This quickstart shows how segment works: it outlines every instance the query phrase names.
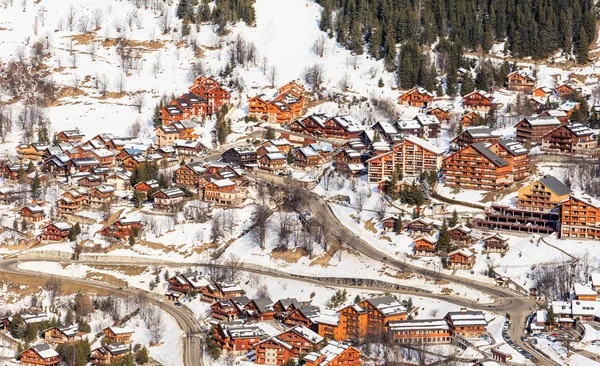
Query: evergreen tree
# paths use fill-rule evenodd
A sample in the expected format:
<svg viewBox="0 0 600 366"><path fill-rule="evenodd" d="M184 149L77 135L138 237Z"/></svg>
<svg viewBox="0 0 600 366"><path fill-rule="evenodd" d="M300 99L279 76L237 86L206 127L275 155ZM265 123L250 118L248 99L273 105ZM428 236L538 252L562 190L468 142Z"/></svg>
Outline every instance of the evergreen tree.
<svg viewBox="0 0 600 366"><path fill-rule="evenodd" d="M443 221L442 226L439 233L437 244L437 249L442 252L446 252L450 251L451 247L451 243L450 238L448 231L448 227L446 219L444 217Z"/></svg>
<svg viewBox="0 0 600 366"><path fill-rule="evenodd" d="M170 279L170 275L168 269L166 269L164 275L164 281L166 282Z"/></svg>
<svg viewBox="0 0 600 366"><path fill-rule="evenodd" d="M17 178L19 182L19 183L23 183L24 180L26 176L26 174L25 170L24 170L22 165L21 165L18 170L17 173Z"/></svg>
<svg viewBox="0 0 600 366"><path fill-rule="evenodd" d="M149 361L148 350L145 348L147 347L141 347L136 353L135 359L137 363L137 364L142 365L148 362Z"/></svg>
<svg viewBox="0 0 600 366"><path fill-rule="evenodd" d="M399 234L402 232L403 226L402 218L401 214L399 214L396 220L395 227L395 231L398 235Z"/></svg>
<svg viewBox="0 0 600 366"><path fill-rule="evenodd" d="M287 153L286 160L288 164L293 164L295 161L295 157L293 151L293 149L289 149Z"/></svg>
<svg viewBox="0 0 600 366"><path fill-rule="evenodd" d="M411 216L413 220L418 218L419 216L417 212L416 208L413 208L413 210Z"/></svg>
<svg viewBox="0 0 600 366"><path fill-rule="evenodd" d="M37 171L34 177L31 182L30 188L31 192L31 196L33 200L39 201L41 197L41 182L38 174Z"/></svg>
<svg viewBox="0 0 600 366"><path fill-rule="evenodd" d="M319 25L320 30L326 32L327 32L332 28L331 19L331 11L328 9L324 7L321 12L321 17Z"/></svg>
<svg viewBox="0 0 600 366"><path fill-rule="evenodd" d="M270 140L272 140L276 138L275 130L273 128L269 127L265 135L265 139Z"/></svg>
<svg viewBox="0 0 600 366"><path fill-rule="evenodd" d="M392 176L390 180L387 185L386 190L387 195L393 200L395 200L398 198L397 189L398 179L397 172L395 169L392 173Z"/></svg>
<svg viewBox="0 0 600 366"><path fill-rule="evenodd" d="M449 227L453 227L457 225L458 223L458 215L456 209L454 209L452 213L452 216L450 220L449 221Z"/></svg>
<svg viewBox="0 0 600 366"><path fill-rule="evenodd" d="M439 84L438 84L436 92L436 96L439 97L443 96L444 94L443 87L441 83Z"/></svg>
<svg viewBox="0 0 600 366"><path fill-rule="evenodd" d="M490 108L489 112L487 113L485 121L487 126L491 128L495 128L497 125L497 118L496 111L494 108Z"/></svg>
<svg viewBox="0 0 600 366"><path fill-rule="evenodd" d="M550 327L554 325L556 321L556 315L553 310L553 308L552 306L548 306L547 310L546 321L546 325L550 326Z"/></svg>
<svg viewBox="0 0 600 366"><path fill-rule="evenodd" d="M456 95L458 86L457 69L451 68L448 72L446 76L446 94L449 96L454 96Z"/></svg>
<svg viewBox="0 0 600 366"><path fill-rule="evenodd" d="M575 51L577 60L578 63L583 64L589 61L588 53L589 49L589 42L586 31L582 25L579 33L579 37Z"/></svg>
<svg viewBox="0 0 600 366"><path fill-rule="evenodd" d="M464 96L473 92L475 89L474 83L470 71L467 71L463 77L461 86L460 91L460 96Z"/></svg>
<svg viewBox="0 0 600 366"><path fill-rule="evenodd" d="M133 231L131 231L128 238L129 245L132 246L135 244L135 237Z"/></svg>

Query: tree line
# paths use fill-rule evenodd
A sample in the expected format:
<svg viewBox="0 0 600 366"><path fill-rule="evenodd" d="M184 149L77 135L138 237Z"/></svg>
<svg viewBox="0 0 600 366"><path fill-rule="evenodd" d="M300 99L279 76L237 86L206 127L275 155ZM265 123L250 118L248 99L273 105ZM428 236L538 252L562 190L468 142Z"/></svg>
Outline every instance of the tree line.
<svg viewBox="0 0 600 366"><path fill-rule="evenodd" d="M490 50L495 41L506 41L505 50L518 57L547 58L560 48L569 54L573 50L580 62L587 62L587 52L595 34L596 6L593 0L500 0L494 1L482 0L316 0L323 7L320 28L336 38L339 43L358 54L362 54L365 50L376 59L393 59L396 55L395 44L413 41L421 45L431 45L441 38L446 38L462 45L469 50Z"/></svg>

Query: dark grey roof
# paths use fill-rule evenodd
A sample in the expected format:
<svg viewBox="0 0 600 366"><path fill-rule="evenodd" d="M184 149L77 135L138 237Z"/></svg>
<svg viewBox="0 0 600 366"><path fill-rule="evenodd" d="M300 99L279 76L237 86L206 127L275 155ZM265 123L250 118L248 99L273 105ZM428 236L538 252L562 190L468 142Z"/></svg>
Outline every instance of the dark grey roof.
<svg viewBox="0 0 600 366"><path fill-rule="evenodd" d="M475 143L471 145L472 147L483 155L495 165L499 167L509 166L508 162L490 150L488 148L483 142L478 142L480 143Z"/></svg>
<svg viewBox="0 0 600 366"><path fill-rule="evenodd" d="M490 137L494 136L493 133L497 130L494 128L488 128L476 126L472 127L469 127L464 130L465 133L468 133L472 135L475 134L480 135L485 134L490 136Z"/></svg>
<svg viewBox="0 0 600 366"><path fill-rule="evenodd" d="M571 189L569 188L563 183L559 180L553 176L549 175L547 175L542 179L541 178L540 182L549 189L559 196L565 195L571 193Z"/></svg>
<svg viewBox="0 0 600 366"><path fill-rule="evenodd" d="M231 302L236 305L240 307L246 306L251 301L248 297L244 296L240 296L238 297L234 297L230 299Z"/></svg>
<svg viewBox="0 0 600 366"><path fill-rule="evenodd" d="M269 298L260 298L258 299L254 299L253 301L260 312L263 313L272 310L273 301Z"/></svg>
<svg viewBox="0 0 600 366"><path fill-rule="evenodd" d="M293 305L296 309L300 307L300 303L294 298L289 298L285 299L280 299L279 301L281 305L285 308L290 307L288 306Z"/></svg>
<svg viewBox="0 0 600 366"><path fill-rule="evenodd" d="M524 155L528 153L528 150L519 142L515 140L507 139L502 139L498 140L498 142L501 146L505 148L507 151L513 155L517 156Z"/></svg>
<svg viewBox="0 0 600 366"><path fill-rule="evenodd" d="M308 306L302 306L299 310L302 314L308 318L314 317L319 315L320 314L320 310L318 307L310 305L306 305Z"/></svg>
<svg viewBox="0 0 600 366"><path fill-rule="evenodd" d="M368 303L369 301L373 306L377 307L382 304L390 304L397 301L394 297L390 296L381 296L383 297L372 298L368 299Z"/></svg>

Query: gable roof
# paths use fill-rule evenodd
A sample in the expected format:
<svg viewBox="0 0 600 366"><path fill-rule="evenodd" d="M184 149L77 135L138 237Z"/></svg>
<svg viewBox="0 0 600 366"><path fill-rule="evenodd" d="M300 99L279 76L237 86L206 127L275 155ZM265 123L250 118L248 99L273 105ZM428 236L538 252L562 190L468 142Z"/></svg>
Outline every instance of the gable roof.
<svg viewBox="0 0 600 366"><path fill-rule="evenodd" d="M558 179L551 175L547 175L542 179L540 180L540 184L541 183L549 189L559 196L562 196L571 193L571 189L568 187Z"/></svg>
<svg viewBox="0 0 600 366"><path fill-rule="evenodd" d="M482 142L478 142L471 145L474 149L480 153L487 159L495 165L499 167L504 167L509 165L509 163L504 159L497 155L493 152Z"/></svg>

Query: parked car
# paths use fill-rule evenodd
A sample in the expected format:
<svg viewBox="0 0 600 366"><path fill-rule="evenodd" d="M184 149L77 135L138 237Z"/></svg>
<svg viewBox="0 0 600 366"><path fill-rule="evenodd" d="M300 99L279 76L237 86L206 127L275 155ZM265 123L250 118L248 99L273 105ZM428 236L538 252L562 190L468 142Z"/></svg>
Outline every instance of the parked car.
<svg viewBox="0 0 600 366"><path fill-rule="evenodd" d="M180 302L175 302L174 305L180 307L182 306L182 303Z"/></svg>

